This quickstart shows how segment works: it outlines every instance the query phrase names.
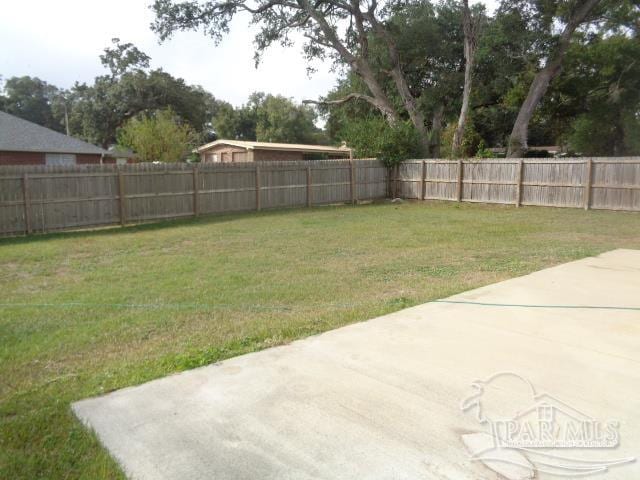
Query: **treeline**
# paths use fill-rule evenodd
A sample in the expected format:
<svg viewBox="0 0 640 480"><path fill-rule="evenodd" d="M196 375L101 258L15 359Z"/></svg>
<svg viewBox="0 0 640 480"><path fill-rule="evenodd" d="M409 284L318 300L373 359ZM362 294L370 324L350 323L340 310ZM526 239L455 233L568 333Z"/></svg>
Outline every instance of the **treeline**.
<svg viewBox="0 0 640 480"><path fill-rule="evenodd" d="M258 58L272 45L288 45L293 33L305 39L303 50L306 58L331 61L344 72L338 86L323 99L312 99L328 117L327 134L332 141L346 140L362 155L401 158L411 156L454 156L489 155L488 146L504 146L510 156L526 155L529 145L563 145L570 150L587 155L627 155L640 153L640 49L638 33L640 26L640 0L501 0L495 14L489 15L481 4L470 7L467 0L344 1L340 0L299 1L273 0L198 3L156 0L152 7L157 17L152 28L163 41L179 30L201 29L216 41L221 41L235 15L248 13L260 28L255 40Z"/></svg>
<svg viewBox="0 0 640 480"><path fill-rule="evenodd" d="M254 92L245 105L235 108L229 103L219 99L199 86L190 85L160 69L149 69L150 57L131 44L114 39L113 45L105 49L100 59L109 74L97 76L91 84L77 82L71 89L62 89L36 77L25 76L6 78L0 91L0 109L25 119L63 133L67 133L105 148L116 145L132 148L145 160L183 159L194 146L221 138L282 142L328 142L323 132L315 126L316 113L313 108L297 104L289 98Z"/></svg>
<svg viewBox="0 0 640 480"><path fill-rule="evenodd" d="M462 107L467 62L465 58L464 6L459 2L422 2L409 5L390 17L389 25L411 89L416 92L416 102L425 120L431 156L492 156L486 147L511 147L513 156L526 155L527 146L560 145L571 154L594 155L640 155L640 41L638 35L639 18L637 6L622 2L601 3L599 13L572 34L560 61L558 49L565 19L571 15L571 2L531 2L502 1L494 16L489 16L478 6L471 14L476 28L473 49L472 81L463 132L457 149L454 141ZM402 122L392 130L381 120L374 106L366 102L352 102L332 106L331 101L339 101L354 92L364 94L368 89L358 74L350 71L329 94L323 108L328 114L327 130L333 139L348 138L366 154L369 145L375 145L375 138L367 134L373 131L378 139L383 131L393 139L406 138L403 155L408 156L420 155L411 139L415 132L407 115L401 116ZM381 82L395 106L403 103L388 77ZM386 65L387 51L375 48L368 53L371 63ZM546 89L534 106L525 105L534 89ZM524 113L525 123L516 124ZM582 2L573 2L575 9Z"/></svg>
<svg viewBox="0 0 640 480"><path fill-rule="evenodd" d="M40 79L27 76L6 79L0 101L0 109L15 115L61 132L70 134L106 148L117 143L118 131L128 120L140 115L170 108L180 120L185 122L202 137L207 137L212 119L222 102L200 87L189 85L182 79L176 78L160 69L149 70L150 58L130 43L122 44L115 38L113 45L105 49L100 58L109 73L95 78L92 84L77 83L67 91Z"/></svg>
<svg viewBox="0 0 640 480"><path fill-rule="evenodd" d="M249 14L260 30L255 39L257 59L273 44L289 46L291 35L306 39L302 50L308 60L331 61L341 74L337 86L322 99L308 99L302 106L285 97L254 92L241 107L235 107L205 91L159 69L149 69L149 57L131 44L115 42L99 57L110 73L96 77L92 84L78 83L66 91L31 76L6 79L0 100L2 110L104 146L119 143L138 149L132 139L141 132L169 132L196 145L219 137L262 141L337 144L345 140L361 156L375 156L392 161L407 157L492 156L489 147L503 147L509 156L527 155L529 146L560 145L570 153L588 155L640 155L640 0L501 0L495 13L489 15L482 5L469 6L468 0L309 1L265 0L196 3L156 0L152 5L156 18L152 28L163 41L176 31L201 28L217 42L225 36L235 14ZM327 120L324 131L315 126L318 113Z"/></svg>

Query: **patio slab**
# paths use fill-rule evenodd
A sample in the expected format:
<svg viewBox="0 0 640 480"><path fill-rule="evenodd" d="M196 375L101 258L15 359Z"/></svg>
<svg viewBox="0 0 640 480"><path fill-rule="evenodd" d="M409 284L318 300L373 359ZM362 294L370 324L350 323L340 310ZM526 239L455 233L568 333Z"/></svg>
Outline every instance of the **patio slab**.
<svg viewBox="0 0 640 480"><path fill-rule="evenodd" d="M562 465L606 479L640 479L640 464L632 460L640 454L640 251L615 250L415 307L277 347L74 403L73 412L92 429L131 479L436 479L557 478L544 460L551 452L562 459ZM603 448L552 448L523 450L511 447L483 454L488 427L500 419L511 419L530 408L552 407L557 422L565 414L601 422L617 422L618 446Z"/></svg>

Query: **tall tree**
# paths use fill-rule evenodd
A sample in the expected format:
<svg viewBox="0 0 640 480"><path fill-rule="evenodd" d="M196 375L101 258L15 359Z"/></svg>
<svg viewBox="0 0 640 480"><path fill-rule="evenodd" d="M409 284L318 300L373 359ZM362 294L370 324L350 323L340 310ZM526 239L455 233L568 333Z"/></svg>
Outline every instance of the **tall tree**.
<svg viewBox="0 0 640 480"><path fill-rule="evenodd" d="M528 145L528 134L529 124L536 108L546 93L552 80L560 74L565 56L570 46L572 38L577 28L593 18L589 16L603 0L569 0L553 2L556 12L562 13L563 9L569 13L565 15L548 15L550 28L553 28L553 23L557 20L565 22L561 33L555 40L555 44L550 53L544 67L536 73L530 86L526 97L520 108L509 139L507 157L521 157L526 152Z"/></svg>
<svg viewBox="0 0 640 480"><path fill-rule="evenodd" d="M473 73L480 26L480 16L473 16L467 0L463 0L462 5L462 17L464 37L464 46L465 68L462 103L457 125L452 141L451 152L454 157L460 156L462 143L466 127L470 107Z"/></svg>
<svg viewBox="0 0 640 480"><path fill-rule="evenodd" d="M309 107L295 104L291 99L278 95L265 94L261 92L251 94L247 103L240 107L235 109L229 104L224 105L213 119L214 128L218 137L242 140L252 140L272 142L301 143L326 143L321 131L314 124L316 113Z"/></svg>
<svg viewBox="0 0 640 480"><path fill-rule="evenodd" d="M393 37L402 62L402 70L412 90L416 92L417 105L428 127L429 154L438 157L441 141L441 131L449 120L459 112L464 73L463 36L460 4L458 0L452 0L436 3L426 0L416 0L411 2L398 4L389 15L385 26ZM369 117L373 110L364 103L347 102L330 110L327 125L330 135L337 139L350 141L346 134L360 129L347 128L349 124ZM359 77L351 73L341 79L337 87L327 96L328 100L339 100L352 93L367 93L366 87ZM387 47L372 36L369 51L370 62L382 71L388 70ZM383 88L394 104L402 105L402 101L392 79L388 75L381 77ZM482 9L475 7L474 13L483 14ZM327 110L323 107L322 112L327 114ZM406 128L403 122L402 129Z"/></svg>
<svg viewBox="0 0 640 480"><path fill-rule="evenodd" d="M149 70L149 57L130 43L121 44L118 39L113 39L114 46L105 49L100 57L104 66L110 70L111 74L96 77L93 84L76 84L67 95L67 104L70 110L69 121L71 131L87 140L107 147L116 141L117 130L129 119L141 113L151 114L156 111L169 108L190 125L199 134L203 142L208 141L212 131L211 120L217 111L219 103L212 95L201 87L188 85L183 79L174 77L161 69Z"/></svg>
<svg viewBox="0 0 640 480"><path fill-rule="evenodd" d="M364 5L358 0L260 0L254 3L248 0L212 1L202 4L192 0L175 4L173 0L156 0L152 7L157 17L151 28L164 40L177 30L183 30L203 28L205 33L218 42L229 30L229 23L240 12L252 14L252 21L262 27L256 38L258 56L275 41L288 46L292 32L301 33L306 40L304 51L308 58L330 58L347 66L361 78L367 89L367 93L351 93L343 98L322 103L340 104L353 100L366 101L379 111L390 125L397 123L401 116L397 106L393 104L382 84L382 78L391 78L400 99L402 108L406 111L419 134L424 150L428 150L428 132L416 98L402 70L402 64L394 38L386 28L386 18L393 7L391 3L380 6L376 0L370 0ZM380 69L369 60L369 44L373 37L384 46L387 54L386 65Z"/></svg>
<svg viewBox="0 0 640 480"><path fill-rule="evenodd" d="M24 76L8 78L4 83L3 110L24 119L58 131L64 131L62 123L54 116L53 107L60 93L58 88L36 77Z"/></svg>
<svg viewBox="0 0 640 480"><path fill-rule="evenodd" d="M138 49L133 43L121 43L120 38L112 38L113 47L104 48L104 53L100 55L101 63L111 71L112 77L116 78L129 71L137 70L141 71L149 68L151 58L146 54Z"/></svg>
<svg viewBox="0 0 640 480"><path fill-rule="evenodd" d="M621 35L604 35L600 34L591 39L586 45L574 45L567 54L563 75L550 94L556 105L562 105L552 111L554 121L565 127L564 139L572 151L591 156L622 155L636 155L640 153L640 81L640 42L637 36Z"/></svg>

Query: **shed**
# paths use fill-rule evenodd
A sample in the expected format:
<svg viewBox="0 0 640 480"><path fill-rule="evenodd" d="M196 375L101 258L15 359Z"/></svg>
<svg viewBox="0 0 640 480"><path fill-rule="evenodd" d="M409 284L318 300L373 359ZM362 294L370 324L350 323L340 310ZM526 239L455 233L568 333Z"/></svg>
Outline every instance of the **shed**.
<svg viewBox="0 0 640 480"><path fill-rule="evenodd" d="M220 139L204 145L196 149L203 163L213 163L220 162L225 163L236 162L271 161L294 161L326 158L330 159L351 158L352 150L344 146L338 147L319 145L297 144L231 140Z"/></svg>

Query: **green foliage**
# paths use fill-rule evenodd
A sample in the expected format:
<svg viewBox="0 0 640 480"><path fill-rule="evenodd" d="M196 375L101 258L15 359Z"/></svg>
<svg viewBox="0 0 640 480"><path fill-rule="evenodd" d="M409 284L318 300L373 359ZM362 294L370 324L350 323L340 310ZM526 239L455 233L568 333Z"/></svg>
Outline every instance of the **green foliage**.
<svg viewBox="0 0 640 480"><path fill-rule="evenodd" d="M566 125L567 134L566 139L571 149L586 155L640 155L640 71L640 44L637 38L630 38L625 35L614 35L609 37L596 36L585 45L576 46L568 53L566 73L562 81L558 83L553 99L563 99L562 107L556 113Z"/></svg>
<svg viewBox="0 0 640 480"><path fill-rule="evenodd" d="M256 139L259 141L293 143L313 143L316 139L315 133L317 129L314 124L315 118L315 113L310 107L295 105L288 97L267 95L257 110Z"/></svg>
<svg viewBox="0 0 640 480"><path fill-rule="evenodd" d="M101 63L111 71L113 77L117 77L131 70L143 70L148 68L151 58L131 43L120 43L120 38L112 38L113 47L104 49L104 54L100 55Z"/></svg>
<svg viewBox="0 0 640 480"><path fill-rule="evenodd" d="M0 109L62 132L67 111L71 134L105 147L115 142L117 130L130 118L169 108L195 131L201 144L219 137L237 139L305 143L338 143L359 144L363 152L385 151L382 145L394 136L404 143L410 129L381 129L382 137L366 143L366 124L380 112L369 103L360 99L318 109L326 120L326 133L315 127L316 111L284 97L254 92L246 104L238 108L159 69L150 71L150 58L132 44L115 39L99 58L111 74L99 76L90 84L75 84L67 93L35 77L9 77L0 93ZM639 155L640 59L640 7L637 0L601 0L588 26L577 30L564 62L562 74L553 81L529 124L528 141L530 145L562 144L589 155ZM569 14L580 2L576 0L501 0L495 14L488 17L480 4L473 7L484 22L478 45L470 112L474 120L473 133L466 141L465 156L488 153L478 145L505 146L519 109L534 76L557 45L558 33ZM403 74L426 122L433 151L442 143L446 157L453 126L441 133L441 125L455 125L460 110L464 65L461 4L458 0L390 2L377 12L399 52ZM278 1L253 14L253 19L260 27L256 42L258 55L273 42L288 44L288 33L306 34L305 56L332 60L340 66L348 67L325 42L314 21L307 21L301 6ZM157 14L153 29L164 39L177 30L203 27L206 33L220 41L233 16L243 9L244 1L221 4L156 0L151 8ZM357 56L365 53L377 81L403 124L409 117L388 70L391 65L389 51L382 37L371 30L371 23L364 22L365 43L361 43L355 23L347 22L349 11L337 3L330 11L321 12L331 25L346 24L338 39ZM328 93L327 100L339 100L351 93L372 95L362 78L346 68L336 87Z"/></svg>
<svg viewBox="0 0 640 480"><path fill-rule="evenodd" d="M481 140L478 145L478 148L475 155L476 158L495 158L496 156L486 145L484 141L485 140Z"/></svg>
<svg viewBox="0 0 640 480"><path fill-rule="evenodd" d="M36 77L23 76L21 77L11 77L4 82L3 95L0 95L0 107L6 112L24 119L55 130L63 132L64 128L61 118L57 118L54 113L55 108L61 101L62 92L56 87Z"/></svg>
<svg viewBox="0 0 640 480"><path fill-rule="evenodd" d="M345 138L348 138L349 146L354 149L354 156L361 158L377 158L382 160L388 167L407 159L420 157L421 151L417 133L410 122L403 122L391 128L386 121L379 116L375 116L356 122L351 122L344 132Z"/></svg>
<svg viewBox="0 0 640 480"><path fill-rule="evenodd" d="M466 121L465 130L462 140L461 149L461 157L466 158L473 157L478 150L480 145L483 141L474 128L474 121L470 118ZM449 123L442 133L441 155L442 153L443 158L452 158L452 150L451 148L454 134L457 127L457 123Z"/></svg>
<svg viewBox="0 0 640 480"><path fill-rule="evenodd" d="M618 155L640 155L640 118L629 113L622 115L618 121L614 121L610 118L604 118L593 115L585 114L579 116L573 124L572 129L568 137L569 145L572 150L588 156L606 156L611 154L612 148Z"/></svg>
<svg viewBox="0 0 640 480"><path fill-rule="evenodd" d="M267 94L260 92L256 92L250 95L247 104L235 109L229 104L223 104L213 119L213 126L217 136L221 138L244 140L253 140L269 142L298 143L327 143L321 132L314 124L316 117L315 111L310 107L295 104L292 100L284 96Z"/></svg>
<svg viewBox="0 0 640 480"><path fill-rule="evenodd" d="M149 113L162 109L170 108L194 129L204 141L210 126L210 120L217 110L220 102L200 87L189 86L183 79L176 78L161 70L146 71L136 70L126 72L119 77L103 76L97 77L93 85L78 84L72 89L70 99L72 106L70 117L72 132L94 143L107 146L115 141L117 129L124 124L126 120L140 113Z"/></svg>
<svg viewBox="0 0 640 480"><path fill-rule="evenodd" d="M603 1L596 11L597 21L577 33L564 64L563 72L552 84L529 125L529 145L548 145L568 143L574 148L601 155L637 154L636 141L638 102L640 91L640 45L637 34L640 9L627 0L620 2ZM494 16L486 19L479 42L471 103L475 134L467 138L465 156L490 154L485 148L478 152L480 140L487 146L505 146L521 104L526 96L534 75L556 44L559 23L577 3L573 0L542 2L534 0L502 0ZM394 9L390 19L391 31L400 51L405 73L419 96L418 102L429 125L433 126L438 108L443 107L444 125L455 125L459 114L463 77L462 37L459 2L449 1L436 4L426 0L420 0ZM352 141L346 135L350 123L372 114L370 107L362 102L350 102L327 110L327 129L331 138ZM350 92L367 93L358 78L350 74L343 77L328 99L342 98ZM374 62L384 67L387 61L385 49L373 44L370 53ZM448 156L454 127L450 127L441 134L442 156ZM399 100L390 87L388 93L398 105ZM602 133L588 146L589 139L595 132Z"/></svg>
<svg viewBox="0 0 640 480"><path fill-rule="evenodd" d="M141 114L129 120L118 132L119 143L134 150L142 161L149 162L153 161L168 162L182 161L194 145L195 135L191 127L180 120L170 108L149 114Z"/></svg>
<svg viewBox="0 0 640 480"><path fill-rule="evenodd" d="M103 65L111 70L111 75L97 76L92 84L77 83L68 91L64 91L35 77L14 77L6 79L0 95L0 106L2 110L46 127L65 132L65 112L69 118L70 134L106 147L115 142L117 129L129 119L140 113L149 113L159 109L171 108L197 132L202 141L207 141L211 130L210 120L222 103L199 86L187 85L185 81L160 70L148 71L149 57L130 43L122 44L114 38L114 46L106 49L100 57Z"/></svg>

